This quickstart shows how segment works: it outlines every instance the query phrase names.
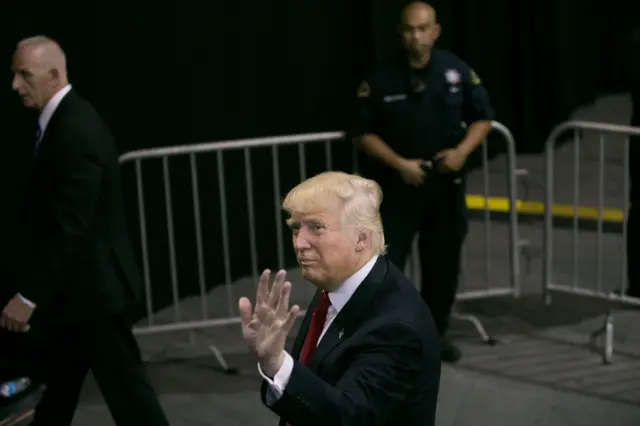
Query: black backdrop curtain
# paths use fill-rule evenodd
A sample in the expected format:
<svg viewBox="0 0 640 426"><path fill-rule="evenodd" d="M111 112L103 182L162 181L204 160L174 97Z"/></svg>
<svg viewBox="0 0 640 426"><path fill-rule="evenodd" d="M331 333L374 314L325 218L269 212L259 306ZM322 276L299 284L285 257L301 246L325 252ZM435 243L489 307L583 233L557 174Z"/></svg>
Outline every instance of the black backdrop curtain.
<svg viewBox="0 0 640 426"><path fill-rule="evenodd" d="M0 4L0 58L2 77L0 91L0 183L2 191L0 264L10 262L16 210L30 157L34 115L23 112L10 92L10 58L17 39L36 34L46 34L58 40L66 51L74 88L96 105L116 133L121 151L196 142L343 129L351 107L356 86L365 69L388 56L397 46L397 21L403 1L363 0L203 2L187 1L152 4L131 3L124 9L110 2L83 6L79 9L36 9L19 1ZM552 126L601 93L620 90L621 51L639 7L622 0L603 2L568 0L553 2L514 1L434 0L444 32L439 46L455 51L478 71L491 94L500 121L513 130L521 151L538 151ZM161 162L153 161L143 167L154 300L158 308L166 304L171 296ZM197 294L197 272L188 158L170 161L180 296ZM232 278L252 273L242 152L225 154ZM204 155L198 161L207 283L210 287L224 281L216 155ZM270 150L258 149L251 152L259 269L277 266L274 199L284 194L273 194ZM299 176L296 148L282 149L280 167L283 192L295 184ZM135 242L139 240L133 167L124 167L130 221ZM307 150L308 175L324 169L322 148ZM334 166L347 168L351 161L347 142L334 151ZM287 232L283 232L288 266L293 260Z"/></svg>

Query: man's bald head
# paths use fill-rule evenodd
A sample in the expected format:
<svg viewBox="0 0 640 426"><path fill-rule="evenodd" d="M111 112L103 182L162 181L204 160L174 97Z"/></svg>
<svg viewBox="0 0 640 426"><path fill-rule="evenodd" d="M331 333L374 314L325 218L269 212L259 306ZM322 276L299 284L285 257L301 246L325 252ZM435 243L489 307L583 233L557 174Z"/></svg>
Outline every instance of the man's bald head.
<svg viewBox="0 0 640 426"><path fill-rule="evenodd" d="M402 36L404 45L410 59L420 62L420 58L428 58L432 47L440 34L440 27L437 22L435 9L430 5L421 1L415 1L408 4L402 11L400 29Z"/></svg>
<svg viewBox="0 0 640 426"><path fill-rule="evenodd" d="M403 8L402 15L402 25L418 16L426 18L434 23L437 22L435 9L430 5L424 2L420 1L413 1Z"/></svg>
<svg viewBox="0 0 640 426"><path fill-rule="evenodd" d="M41 110L56 93L68 84L65 54L57 42L45 36L35 36L23 40L18 43L13 57L12 68L14 75L12 87L22 98L24 105L28 107Z"/></svg>

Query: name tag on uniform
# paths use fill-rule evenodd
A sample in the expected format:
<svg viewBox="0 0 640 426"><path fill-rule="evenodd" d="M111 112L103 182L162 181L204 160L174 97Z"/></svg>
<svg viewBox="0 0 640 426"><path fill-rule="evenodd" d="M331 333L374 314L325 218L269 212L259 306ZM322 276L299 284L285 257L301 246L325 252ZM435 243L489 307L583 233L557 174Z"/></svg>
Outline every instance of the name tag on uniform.
<svg viewBox="0 0 640 426"><path fill-rule="evenodd" d="M395 95L389 95L384 97L384 102L387 103L395 102L399 101L406 100L407 96L406 94L399 94Z"/></svg>

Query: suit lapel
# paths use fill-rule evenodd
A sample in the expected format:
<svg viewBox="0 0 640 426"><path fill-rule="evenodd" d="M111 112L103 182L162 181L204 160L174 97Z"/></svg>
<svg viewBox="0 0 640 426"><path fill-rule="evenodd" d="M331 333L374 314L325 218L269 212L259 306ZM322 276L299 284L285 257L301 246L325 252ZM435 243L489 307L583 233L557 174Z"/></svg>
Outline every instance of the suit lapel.
<svg viewBox="0 0 640 426"><path fill-rule="evenodd" d="M48 153L52 150L51 144L54 143L54 138L49 137L52 133L48 125L46 132L43 135L41 139L38 151L34 153L34 158L32 163L34 167L41 163L43 159L47 157Z"/></svg>
<svg viewBox="0 0 640 426"><path fill-rule="evenodd" d="M55 142L55 137L51 136L55 134L56 128L59 125L60 119L70 107L73 102L75 101L76 95L72 88L62 99L53 113L41 137L38 151L36 154L33 162L34 166L37 164L52 151L53 147L52 146Z"/></svg>
<svg viewBox="0 0 640 426"><path fill-rule="evenodd" d="M368 313L368 308L373 298L376 294L385 280L388 268L387 261L384 256L379 256L372 270L358 288L334 320L320 342L311 360L309 367L312 371L317 371L317 369L322 362L331 352L354 333L360 324L362 317Z"/></svg>

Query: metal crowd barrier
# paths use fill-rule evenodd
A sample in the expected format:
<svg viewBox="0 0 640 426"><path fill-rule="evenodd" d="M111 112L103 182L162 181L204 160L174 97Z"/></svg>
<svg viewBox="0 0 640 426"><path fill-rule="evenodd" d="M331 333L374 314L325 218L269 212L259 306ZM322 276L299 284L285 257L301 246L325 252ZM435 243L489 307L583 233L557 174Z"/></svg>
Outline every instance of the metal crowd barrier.
<svg viewBox="0 0 640 426"><path fill-rule="evenodd" d="M241 323L239 316L210 317L206 303L207 287L202 232L202 223L197 158L198 154L215 153L217 162L219 199L223 252L223 259L228 312L236 312L237 301L233 298L231 290L232 279L228 231L227 227L229 211L224 169L225 153L232 151L241 151L244 156L245 189L247 201L251 273L256 279L259 273L254 204L254 191L252 181L251 148L271 148L275 218L280 218L280 201L285 192L281 189L279 148L288 145L298 145L299 180L307 179L305 148L308 144L324 143L326 170L332 169L332 144L344 140L344 132L332 132L311 134L216 142L142 150L126 153L120 157L120 164L134 163L143 272L146 294L146 307L149 323L135 327L135 333L139 335L203 329ZM175 233L169 157L187 156L190 162L191 188L193 202L196 252L198 269L198 280L201 303L201 314L197 320L185 321L181 316L176 254ZM174 317L169 323L158 324L154 323L153 289L150 270L147 223L147 212L145 207L142 162L151 159L161 159L169 252L169 266ZM458 295L459 300L475 299L503 295L519 296L520 287L518 223L516 204L515 142L509 130L500 123L493 122L493 130L501 134L507 145L507 180L509 209L508 236L508 258L508 285L501 288L492 288L493 277L491 246L492 233L489 207L486 199L489 195L489 178L488 151L485 143L482 149L485 198L484 221L486 287L469 291L462 288ZM282 236L283 222L276 219L277 238L276 243L278 266L283 268L285 247ZM495 340L488 336L479 320L473 316L457 315L459 319L471 321L486 342L492 344ZM221 351L214 344L208 347L226 372L232 372ZM419 282L419 269L415 256L411 268L415 282ZM357 168L355 160L352 167Z"/></svg>
<svg viewBox="0 0 640 426"><path fill-rule="evenodd" d="M546 141L545 152L545 186L546 190L545 207L543 285L543 294L547 304L552 303L552 291L602 299L609 301L605 315L603 326L590 335L592 345L598 337L604 336L603 355L603 362L609 365L612 361L614 341L612 303L619 303L640 306L640 298L632 298L625 295L627 284L627 255L625 245L627 234L626 220L622 219L622 234L612 236L605 234L606 184L611 175L605 173L606 155L608 149L619 148L622 142L623 156L623 203L622 210L625 216L629 208L629 136L640 136L640 128L612 124L578 121L570 121L561 124L554 128ZM555 239L555 233L564 232L554 229L554 205L556 201L555 159L557 139L569 130L574 130L573 151L573 165L561 164L561 167L572 167L572 200L566 204L572 204L571 248L565 251L563 246L556 254L555 248L563 242L559 239ZM580 212L585 210L580 204L581 193L580 180L584 174L581 170L581 148L584 143L584 134L594 134L598 136L597 169L597 187L596 226L595 233L580 233ZM606 255L614 256L618 266L611 268L605 260ZM611 245L613 241L621 248L619 253L611 253ZM567 262L566 251L571 251L569 272L566 270ZM619 140L613 145L608 145L617 136ZM615 136L610 140L606 140L604 135Z"/></svg>
<svg viewBox="0 0 640 426"><path fill-rule="evenodd" d="M197 144L140 150L126 153L120 157L120 164L134 162L135 172L143 272L146 300L147 325L135 327L134 332L139 335L194 330L237 324L241 324L240 316L229 316L225 318L210 318L206 303L207 291L205 272L199 180L197 161L197 154L212 153L216 154L225 282L227 297L227 313L236 312L237 301L233 299L231 291L232 279L230 252L229 248L227 190L224 169L224 154L231 151L242 151L244 156L245 188L249 213L250 257L251 269L255 278L259 276L255 218L251 152L252 148L271 147L276 217L280 217L281 188L280 181L279 147L290 145L297 145L300 174L300 181L306 179L306 169L305 146L310 143L324 142L326 161L326 169L332 169L332 143L344 138L344 133L340 132L321 133L202 143ZM188 156L190 162L191 184L191 191L193 199L194 219L199 286L201 302L201 317L195 321L185 321L181 318L179 290L175 244L173 212L169 157ZM169 265L172 289L172 299L174 311L174 322L167 324L155 324L149 256L147 228L147 214L145 209L142 160L161 159L162 166L169 249ZM284 245L282 239L282 222L276 221L278 264L281 269L284 264ZM209 349L226 372L233 372L222 353L215 345L209 345Z"/></svg>

